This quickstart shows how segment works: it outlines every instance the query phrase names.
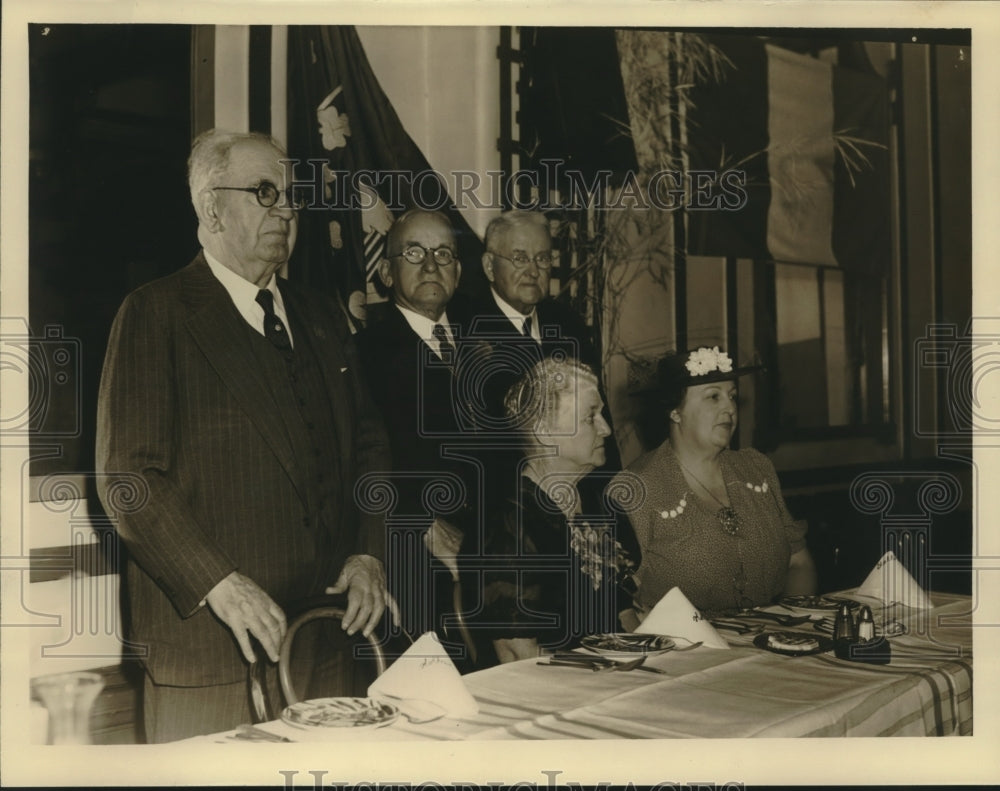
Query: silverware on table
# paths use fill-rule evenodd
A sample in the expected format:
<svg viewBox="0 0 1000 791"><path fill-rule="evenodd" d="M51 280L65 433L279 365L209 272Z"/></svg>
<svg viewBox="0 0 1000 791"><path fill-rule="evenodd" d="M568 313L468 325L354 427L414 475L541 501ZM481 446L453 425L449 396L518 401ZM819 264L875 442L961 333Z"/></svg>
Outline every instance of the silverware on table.
<svg viewBox="0 0 1000 791"><path fill-rule="evenodd" d="M377 699L384 699L389 703L399 709L400 713L412 724L423 724L435 721L444 717L447 713L445 709L436 703L420 699L406 698L381 692L377 694Z"/></svg>
<svg viewBox="0 0 1000 791"><path fill-rule="evenodd" d="M658 674L669 675L668 671L663 669L649 666L643 664L633 669L643 671L650 672Z"/></svg>
<svg viewBox="0 0 1000 791"><path fill-rule="evenodd" d="M745 622L739 622L722 619L714 619L709 622L717 629L721 629L736 632L741 635L751 634L755 635L763 631L764 627L762 624L753 624Z"/></svg>
<svg viewBox="0 0 1000 791"><path fill-rule="evenodd" d="M648 666L644 664L639 664L632 667L594 667L595 663L593 661L589 662L551 660L547 662L537 662L538 665L547 666L584 668L591 667L596 670L603 669L623 671L634 670L644 671L664 675L670 675L668 671L659 668ZM615 663L620 665L621 663Z"/></svg>
<svg viewBox="0 0 1000 791"><path fill-rule="evenodd" d="M585 667L597 672L619 671L624 672L640 668L646 659L646 655L641 655L632 660L624 661L619 661L600 656L591 656L580 654L555 654L546 662L537 662L541 665Z"/></svg>
<svg viewBox="0 0 1000 791"><path fill-rule="evenodd" d="M243 740L291 743L292 740L280 735L274 734L250 724L241 724L236 728L235 738Z"/></svg>
<svg viewBox="0 0 1000 791"><path fill-rule="evenodd" d="M703 645L703 641L690 641L689 640L690 644L686 646L678 646L676 645L669 650L676 652L681 652L693 650ZM681 639L689 639L687 638L678 638ZM671 638L674 639L679 639L677 638Z"/></svg>

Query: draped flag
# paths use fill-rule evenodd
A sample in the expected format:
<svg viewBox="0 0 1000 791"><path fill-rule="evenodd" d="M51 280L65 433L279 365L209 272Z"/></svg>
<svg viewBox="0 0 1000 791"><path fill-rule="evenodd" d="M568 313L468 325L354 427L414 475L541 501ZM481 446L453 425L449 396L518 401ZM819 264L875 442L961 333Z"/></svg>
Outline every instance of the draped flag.
<svg viewBox="0 0 1000 791"><path fill-rule="evenodd" d="M723 80L691 88L687 132L689 167L693 170L724 171L731 168L746 173L746 204L741 207L690 211L688 252L702 255L743 257L836 266L873 275L887 272L891 255L888 140L889 106L886 82L875 73L845 68L767 43L760 38L716 35L707 39L729 59Z"/></svg>
<svg viewBox="0 0 1000 791"><path fill-rule="evenodd" d="M307 207L302 213L292 276L326 292L341 296L354 320L364 321L366 304L384 300L376 284L378 261L383 257L385 236L395 217L417 204L413 194L420 194L422 206L441 197L441 204L458 235L459 256L464 266L463 287L475 282L483 246L448 197L447 187L406 132L373 73L353 26L290 26L288 32L289 60L289 154L296 162L296 186Z"/></svg>

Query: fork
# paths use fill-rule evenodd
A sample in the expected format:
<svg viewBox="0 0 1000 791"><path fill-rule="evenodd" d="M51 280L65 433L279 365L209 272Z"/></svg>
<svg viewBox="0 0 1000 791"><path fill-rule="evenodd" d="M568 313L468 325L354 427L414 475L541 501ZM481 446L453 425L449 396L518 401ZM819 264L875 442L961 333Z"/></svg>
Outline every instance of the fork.
<svg viewBox="0 0 1000 791"><path fill-rule="evenodd" d="M703 641L689 641L689 645L682 647L675 644L670 650L672 651L681 652L693 650L703 645ZM688 640L688 638L679 638L673 637L670 639L683 639Z"/></svg>
<svg viewBox="0 0 1000 791"><path fill-rule="evenodd" d="M627 671L637 668L645 662L646 656L642 655L632 660L624 661L618 661L602 657L593 657L581 654L556 654L550 658L548 662L540 662L536 664L559 666L588 667L594 672Z"/></svg>
<svg viewBox="0 0 1000 791"><path fill-rule="evenodd" d="M758 634L764 630L763 624L753 624L742 622L731 621L722 619L714 619L709 622L717 629L733 631L741 635L749 634L754 635Z"/></svg>
<svg viewBox="0 0 1000 791"><path fill-rule="evenodd" d="M612 660L608 662L606 668L601 668L595 667L594 670L601 673L603 670L628 671L637 668L644 663L646 659L646 655L641 655L635 659L623 662L616 661Z"/></svg>

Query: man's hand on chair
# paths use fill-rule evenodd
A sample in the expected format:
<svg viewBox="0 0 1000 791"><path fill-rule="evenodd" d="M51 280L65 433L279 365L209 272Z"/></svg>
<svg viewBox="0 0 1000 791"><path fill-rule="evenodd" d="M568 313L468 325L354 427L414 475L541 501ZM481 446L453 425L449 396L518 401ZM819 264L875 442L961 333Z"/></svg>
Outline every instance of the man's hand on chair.
<svg viewBox="0 0 1000 791"><path fill-rule="evenodd" d="M381 618L386 606L390 609L394 622L397 626L400 621L398 606L387 589L383 564L376 558L369 555L353 555L347 558L343 569L334 585L326 589L326 594L338 594L347 591L347 605L341 626L351 636L360 629L365 637L369 636Z"/></svg>
<svg viewBox="0 0 1000 791"><path fill-rule="evenodd" d="M252 664L257 658L250 643L248 632L256 637L273 662L278 662L280 647L286 631L286 621L284 611L252 579L233 571L211 589L205 600L215 614L231 629L247 661Z"/></svg>

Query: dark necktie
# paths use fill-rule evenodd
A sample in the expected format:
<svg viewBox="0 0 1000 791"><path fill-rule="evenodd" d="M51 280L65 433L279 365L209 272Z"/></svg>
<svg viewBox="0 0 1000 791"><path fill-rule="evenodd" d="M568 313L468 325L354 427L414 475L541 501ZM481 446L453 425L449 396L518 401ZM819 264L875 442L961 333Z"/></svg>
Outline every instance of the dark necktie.
<svg viewBox="0 0 1000 791"><path fill-rule="evenodd" d="M258 292L256 300L264 310L264 333L266 338L278 349L283 352L291 351L291 343L284 324L274 311L273 295L268 289L263 289Z"/></svg>
<svg viewBox="0 0 1000 791"><path fill-rule="evenodd" d="M524 319L522 334L526 337L532 337L531 333L532 321L532 316L529 316Z"/></svg>
<svg viewBox="0 0 1000 791"><path fill-rule="evenodd" d="M441 358L446 364L454 366L455 362L456 347L450 340L442 324L435 324L431 335L438 341Z"/></svg>

